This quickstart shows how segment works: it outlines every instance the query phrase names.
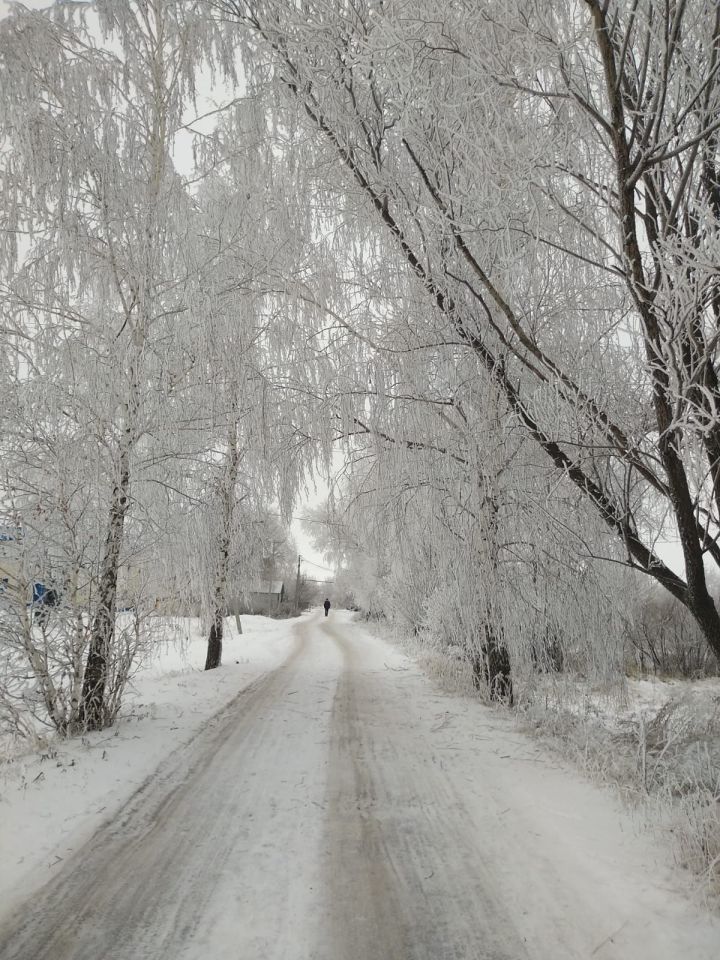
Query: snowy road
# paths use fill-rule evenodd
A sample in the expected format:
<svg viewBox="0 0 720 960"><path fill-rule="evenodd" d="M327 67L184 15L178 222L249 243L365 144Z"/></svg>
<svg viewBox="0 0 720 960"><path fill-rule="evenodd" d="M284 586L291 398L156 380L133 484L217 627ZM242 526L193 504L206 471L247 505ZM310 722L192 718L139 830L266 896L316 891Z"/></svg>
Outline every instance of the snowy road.
<svg viewBox="0 0 720 960"><path fill-rule="evenodd" d="M0 927L0 959L5 960L393 960L646 960L716 960L720 946L720 926L689 907L671 888L671 876L647 839L624 827L609 798L545 755L500 715L469 700L441 695L405 658L339 613L302 621L288 662L249 685L186 749L173 753L112 823L102 828L43 890Z"/></svg>

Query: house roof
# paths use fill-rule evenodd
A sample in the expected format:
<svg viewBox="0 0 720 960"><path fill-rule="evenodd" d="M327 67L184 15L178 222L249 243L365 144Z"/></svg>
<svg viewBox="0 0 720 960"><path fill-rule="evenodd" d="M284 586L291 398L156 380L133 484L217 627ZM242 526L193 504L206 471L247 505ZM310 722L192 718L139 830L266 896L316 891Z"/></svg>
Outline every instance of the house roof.
<svg viewBox="0 0 720 960"><path fill-rule="evenodd" d="M250 592L254 594L275 594L279 595L283 591L284 585L283 580L262 580L252 584Z"/></svg>

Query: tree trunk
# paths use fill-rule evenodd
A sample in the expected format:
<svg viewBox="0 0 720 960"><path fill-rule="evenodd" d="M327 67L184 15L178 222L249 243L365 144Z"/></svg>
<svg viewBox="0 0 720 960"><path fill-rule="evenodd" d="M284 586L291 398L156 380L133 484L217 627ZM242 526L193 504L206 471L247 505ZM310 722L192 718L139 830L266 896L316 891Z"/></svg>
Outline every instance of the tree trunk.
<svg viewBox="0 0 720 960"><path fill-rule="evenodd" d="M224 618L226 611L226 587L229 564L229 531L221 540L219 563L216 584L214 592L213 613L212 622L208 642L205 670L213 669L219 667L222 661L222 645L224 625Z"/></svg>
<svg viewBox="0 0 720 960"><path fill-rule="evenodd" d="M220 667L222 660L223 619L226 613L226 598L227 584L230 562L230 550L232 523L235 506L235 493L240 461L240 454L237 441L237 420L233 420L228 440L228 449L226 469L221 492L222 525L220 537L213 595L213 618L209 636L205 670Z"/></svg>
<svg viewBox="0 0 720 960"><path fill-rule="evenodd" d="M484 628L485 634L485 639L479 652L475 653L471 661L473 673L473 682L476 689L487 688L491 701L503 702L512 707L514 701L510 659L506 647L499 642L492 627L487 623Z"/></svg>
<svg viewBox="0 0 720 960"><path fill-rule="evenodd" d="M504 702L511 706L513 705L513 688L511 674L511 666L508 652L506 647L501 645L493 634L487 629L488 638L483 650L486 667L486 678L491 700Z"/></svg>
<svg viewBox="0 0 720 960"><path fill-rule="evenodd" d="M706 588L703 581L694 594L691 593L687 605L699 625L712 652L720 665L720 617L715 603Z"/></svg>
<svg viewBox="0 0 720 960"><path fill-rule="evenodd" d="M84 676L81 700L78 718L80 727L87 730L100 730L105 724L105 688L107 680L107 665L114 634L119 559L122 545L124 521L129 506L130 460L130 445L126 444L121 453L119 478L114 486L100 582L97 611L92 626L88 656Z"/></svg>
<svg viewBox="0 0 720 960"><path fill-rule="evenodd" d="M205 670L213 669L219 667L222 661L223 618L223 609L216 609L214 614L209 636Z"/></svg>

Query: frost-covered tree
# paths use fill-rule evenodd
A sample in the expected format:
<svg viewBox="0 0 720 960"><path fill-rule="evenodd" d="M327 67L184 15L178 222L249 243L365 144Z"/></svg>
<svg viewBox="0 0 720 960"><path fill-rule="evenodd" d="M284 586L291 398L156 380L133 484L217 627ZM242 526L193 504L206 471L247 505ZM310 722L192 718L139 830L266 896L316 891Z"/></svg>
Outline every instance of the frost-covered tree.
<svg viewBox="0 0 720 960"><path fill-rule="evenodd" d="M275 145L264 104L250 103L241 105L223 118L211 143L202 151L204 164L212 170L197 195L196 233L201 262L207 264L197 290L196 307L203 314L197 328L195 383L185 403L190 421L194 418L197 443L206 450L195 478L204 490L202 515L206 538L203 609L208 611L210 626L206 670L220 665L223 625L229 592L248 591L259 570L258 551L262 552L264 518L271 504L286 518L304 477L312 468L316 445L309 425L314 412L297 404L292 385L311 379L315 353L311 343L316 327L313 306L292 295L297 275L303 273L309 238L309 221L294 178Z"/></svg>
<svg viewBox="0 0 720 960"><path fill-rule="evenodd" d="M538 470L533 446L518 431L503 432L489 415L495 402L493 394L464 363L439 365L436 358L423 377L438 390L433 403L413 397L409 382L395 384L386 379L382 397L370 395L349 450L351 465L335 499L323 539L344 567L339 580L369 615L383 614L404 630L460 652L471 666L477 686L487 686L491 696L506 699L511 693L511 673L522 676L568 664L604 681L622 668L623 620L612 612L613 598L630 575L616 564L589 564L592 556L622 561L619 545L577 495L559 485L549 469ZM576 542L572 550L566 543L569 524L576 529Z"/></svg>
<svg viewBox="0 0 720 960"><path fill-rule="evenodd" d="M177 254L188 234L190 197L171 157L175 136L184 124L184 110L194 95L198 67L217 60L225 62L221 32L203 16L198 4L150 0L130 0L121 3L99 2L89 7L61 5L44 14L17 9L0 27L0 79L4 108L1 122L4 147L0 167L6 228L2 236L4 307L22 330L20 342L30 355L39 332L61 344L70 338L83 347L73 374L84 383L79 389L102 409L85 410L87 428L102 449L103 468L97 493L105 514L78 723L92 730L106 723L105 689L114 636L118 578L126 523L133 505L133 485L138 459L146 457L158 419L157 390L167 372L167 349L186 309L187 261Z"/></svg>
<svg viewBox="0 0 720 960"><path fill-rule="evenodd" d="M65 734L80 727L81 691L92 624L91 614L97 602L106 523L106 491L113 475L108 433L116 398L108 384L118 381L120 373L99 348L100 330L91 338L97 352L88 357L88 326L81 337L68 335L58 339L56 326L34 332L31 359L20 376L11 380L13 388L4 410L2 449L3 469L2 483L5 523L18 533L7 546L8 584L3 599L2 651L9 669L6 696L17 701L20 690L22 704ZM150 581L140 563L157 535L157 522L148 523L149 502L136 494L133 515L119 555L118 580L121 610L132 605L136 617L122 616L107 657L106 719L114 717L129 669L150 633L147 622L139 638L136 627L149 609ZM35 694L29 676L21 685L16 679L28 672L36 678ZM34 696L44 690L36 712ZM37 602L27 606L35 594Z"/></svg>
<svg viewBox="0 0 720 960"><path fill-rule="evenodd" d="M654 578L690 610L715 653L720 654L720 617L708 589L705 565L720 563L717 343L718 141L720 22L713 0L614 2L568 0L552 5L526 0L467 4L375 2L329 4L313 0L291 7L275 0L223 0L215 4L249 31L248 66L261 86L272 80L294 100L316 135L316 165L334 162L342 223L353 221L363 239L362 274L390 290L402 264L414 280L414 296L432 305L437 338L468 354L498 395L504 420L533 442L564 488L573 488L618 539L628 564ZM678 536L685 561L684 577L671 570L654 550L658 536ZM395 335L412 341L413 324ZM365 326L359 332L367 338L378 328Z"/></svg>

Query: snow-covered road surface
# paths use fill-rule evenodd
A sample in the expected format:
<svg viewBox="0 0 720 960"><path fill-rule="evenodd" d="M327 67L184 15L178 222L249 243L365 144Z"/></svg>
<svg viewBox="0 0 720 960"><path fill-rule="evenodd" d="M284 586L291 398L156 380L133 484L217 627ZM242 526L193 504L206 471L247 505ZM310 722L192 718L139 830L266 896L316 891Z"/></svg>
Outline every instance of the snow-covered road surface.
<svg viewBox="0 0 720 960"><path fill-rule="evenodd" d="M1 960L390 960L609 960L715 960L720 950L720 925L689 905L677 892L663 855L625 823L607 794L587 784L514 730L511 722L475 702L439 693L406 658L339 612L301 621L289 660L242 691L189 746L170 755L147 784L64 865L53 881L0 925Z"/></svg>

